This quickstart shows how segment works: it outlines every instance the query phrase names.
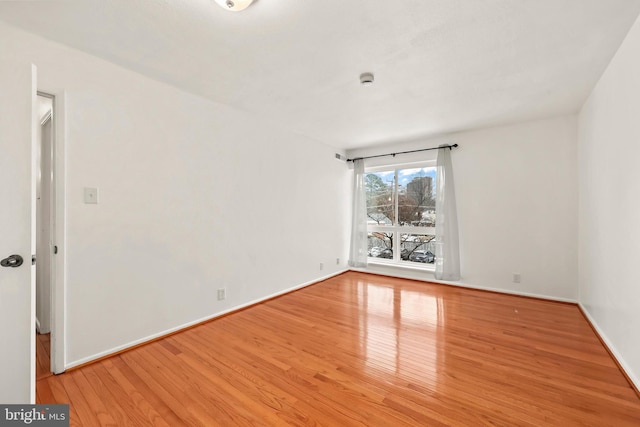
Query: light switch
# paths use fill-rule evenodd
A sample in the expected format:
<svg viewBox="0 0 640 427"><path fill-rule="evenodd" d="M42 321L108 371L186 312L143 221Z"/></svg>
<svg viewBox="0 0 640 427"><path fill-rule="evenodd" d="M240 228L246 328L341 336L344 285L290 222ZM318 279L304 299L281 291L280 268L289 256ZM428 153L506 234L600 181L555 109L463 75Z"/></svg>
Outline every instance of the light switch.
<svg viewBox="0 0 640 427"><path fill-rule="evenodd" d="M84 190L84 203L87 204L97 204L98 202L98 189L96 188L89 188L85 187Z"/></svg>

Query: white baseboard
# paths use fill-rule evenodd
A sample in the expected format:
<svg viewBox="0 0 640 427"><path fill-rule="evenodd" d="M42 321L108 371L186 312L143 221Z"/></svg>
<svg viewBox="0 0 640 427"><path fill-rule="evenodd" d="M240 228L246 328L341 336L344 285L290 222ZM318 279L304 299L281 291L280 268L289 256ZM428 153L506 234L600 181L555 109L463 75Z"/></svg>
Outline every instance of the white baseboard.
<svg viewBox="0 0 640 427"><path fill-rule="evenodd" d="M104 351L66 364L64 368L69 369L122 351L173 333L227 314L294 291L311 285L341 274L347 271L355 271L360 272L427 282L443 284L478 290L486 290L500 293L531 297L554 301L574 303L578 304L603 341L611 352L627 376L640 391L640 380L634 373L616 348L583 305L575 300L523 292L509 291L501 289L482 287L460 282L441 281L430 278L419 279L375 271L375 272L357 268L347 268L311 281L306 282L225 310L163 331ZM39 331L39 322L36 318L36 325Z"/></svg>
<svg viewBox="0 0 640 427"><path fill-rule="evenodd" d="M211 315L150 335L104 351L95 354L84 358L69 362L65 366L65 370L88 363L93 361L154 340L190 327L216 318L224 315L259 303L303 288L328 279L348 271L348 269L344 269L324 276L286 289L245 303Z"/></svg>
<svg viewBox="0 0 640 427"><path fill-rule="evenodd" d="M428 282L431 283L443 284L465 288L478 290L482 290L505 294L529 297L553 301L577 304L577 300L573 299L525 292L488 287L475 285L459 281L454 282L448 281L437 280L433 277L416 278L415 276L390 273L385 271L364 269L365 268L350 268L351 271L380 275L391 277Z"/></svg>
<svg viewBox="0 0 640 427"><path fill-rule="evenodd" d="M598 334L600 338L608 348L611 353L615 358L617 362L628 378L635 386L636 390L640 390L640 378L636 375L628 364L627 364L622 355L616 348L586 308L582 303L579 303L580 308Z"/></svg>
<svg viewBox="0 0 640 427"><path fill-rule="evenodd" d="M40 328L41 330L40 323L40 322L36 316L36 330L39 334L40 332Z"/></svg>

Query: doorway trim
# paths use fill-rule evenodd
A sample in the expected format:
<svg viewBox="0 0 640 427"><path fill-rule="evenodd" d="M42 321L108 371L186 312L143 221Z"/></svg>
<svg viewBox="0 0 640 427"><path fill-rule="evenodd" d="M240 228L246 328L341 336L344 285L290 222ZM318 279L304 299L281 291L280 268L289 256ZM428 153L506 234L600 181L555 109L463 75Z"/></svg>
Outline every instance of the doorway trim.
<svg viewBox="0 0 640 427"><path fill-rule="evenodd" d="M51 363L50 370L57 375L66 371L66 313L65 309L66 289L66 262L65 258L66 238L65 228L66 224L66 202L65 133L66 129L65 102L65 92L52 93L38 90L36 95L52 99L52 170L53 182L51 198L52 207L51 212L52 245L51 250L51 293L50 297L51 319L51 336L50 341Z"/></svg>

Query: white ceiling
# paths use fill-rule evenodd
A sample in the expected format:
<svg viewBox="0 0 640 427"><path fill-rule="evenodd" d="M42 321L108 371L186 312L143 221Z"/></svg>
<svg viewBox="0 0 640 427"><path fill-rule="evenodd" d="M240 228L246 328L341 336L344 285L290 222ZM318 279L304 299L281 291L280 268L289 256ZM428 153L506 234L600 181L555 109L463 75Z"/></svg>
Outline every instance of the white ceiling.
<svg viewBox="0 0 640 427"><path fill-rule="evenodd" d="M260 0L243 12L228 12L217 6L213 0L0 1L0 20L106 59L172 85L270 120L275 124L343 149L421 138L425 136L577 112L640 12L640 0ZM375 85L366 88L359 85L359 74L366 71L375 73Z"/></svg>

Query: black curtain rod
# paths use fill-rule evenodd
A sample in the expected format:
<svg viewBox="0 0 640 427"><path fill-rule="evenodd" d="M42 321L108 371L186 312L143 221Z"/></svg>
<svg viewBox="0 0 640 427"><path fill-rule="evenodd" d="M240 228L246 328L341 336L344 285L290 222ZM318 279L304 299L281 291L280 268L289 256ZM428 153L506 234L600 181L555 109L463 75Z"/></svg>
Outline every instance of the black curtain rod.
<svg viewBox="0 0 640 427"><path fill-rule="evenodd" d="M395 155L412 153L425 151L436 150L440 148L447 148L452 149L458 147L458 144L451 145L444 145L437 147L407 151L393 153L378 155L359 157L345 160L348 162L352 162L356 160L362 160L366 159L382 157L391 156L395 157Z"/></svg>

